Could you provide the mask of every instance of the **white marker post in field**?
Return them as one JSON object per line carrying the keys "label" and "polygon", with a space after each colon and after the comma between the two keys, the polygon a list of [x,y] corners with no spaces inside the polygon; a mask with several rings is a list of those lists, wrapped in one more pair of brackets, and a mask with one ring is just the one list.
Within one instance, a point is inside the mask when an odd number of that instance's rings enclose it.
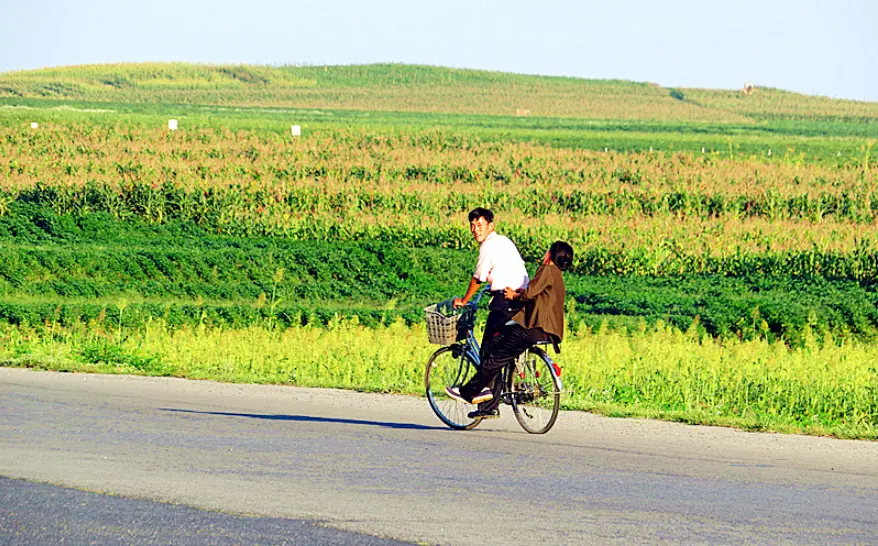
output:
{"label": "white marker post in field", "polygon": [[297,137],[301,136],[301,126],[299,125],[292,125],[291,128],[291,133],[293,137]]}
{"label": "white marker post in field", "polygon": [[172,131],[176,131],[178,127],[178,121],[175,119],[170,119],[168,122],[168,129]]}
{"label": "white marker post in field", "polygon": [[32,129],[37,129],[39,125],[38,124],[37,122],[31,122],[30,126],[31,126]]}

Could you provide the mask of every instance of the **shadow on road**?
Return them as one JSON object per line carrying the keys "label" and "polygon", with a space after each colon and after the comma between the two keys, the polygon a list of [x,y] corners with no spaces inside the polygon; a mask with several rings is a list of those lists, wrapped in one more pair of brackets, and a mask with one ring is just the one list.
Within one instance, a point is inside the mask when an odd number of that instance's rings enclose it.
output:
{"label": "shadow on road", "polygon": [[322,417],[299,415],[259,414],[203,411],[192,410],[173,408],[158,408],[161,411],[222,416],[239,417],[258,419],[301,422],[326,423],[334,423],[356,425],[376,426],[395,429],[426,430],[450,430],[445,427],[430,426],[406,423],[401,423],[374,421],[354,419]]}

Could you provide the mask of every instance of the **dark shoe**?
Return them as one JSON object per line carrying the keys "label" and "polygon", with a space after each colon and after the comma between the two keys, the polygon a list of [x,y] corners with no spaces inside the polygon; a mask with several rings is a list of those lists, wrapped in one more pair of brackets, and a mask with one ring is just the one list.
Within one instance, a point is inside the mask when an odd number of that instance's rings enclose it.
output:
{"label": "dark shoe", "polygon": [[472,402],[465,399],[461,396],[459,387],[446,387],[445,391],[447,396],[452,399],[459,402],[470,404],[472,404]]}
{"label": "dark shoe", "polygon": [[500,417],[499,410],[496,409],[492,410],[477,410],[469,413],[468,416],[471,419],[494,419]]}
{"label": "dark shoe", "polygon": [[477,395],[473,397],[472,403],[479,404],[493,400],[493,394],[491,390],[486,388],[482,392]]}

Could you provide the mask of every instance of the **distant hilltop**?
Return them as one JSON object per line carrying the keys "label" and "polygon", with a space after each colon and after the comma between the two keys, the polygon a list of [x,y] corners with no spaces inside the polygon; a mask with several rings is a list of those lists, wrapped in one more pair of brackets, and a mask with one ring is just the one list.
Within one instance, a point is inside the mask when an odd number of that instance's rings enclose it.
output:
{"label": "distant hilltop", "polygon": [[454,113],[472,115],[554,117],[597,119],[749,123],[770,119],[811,119],[878,122],[878,103],[844,100],[798,94],[742,82],[741,90],[666,88],[650,83],[515,74],[489,71],[400,64],[325,66],[293,66],[211,65],[176,63],[139,63],[72,66],[0,73],[0,100],[8,104],[17,98],[93,102],[195,104],[211,105]]}

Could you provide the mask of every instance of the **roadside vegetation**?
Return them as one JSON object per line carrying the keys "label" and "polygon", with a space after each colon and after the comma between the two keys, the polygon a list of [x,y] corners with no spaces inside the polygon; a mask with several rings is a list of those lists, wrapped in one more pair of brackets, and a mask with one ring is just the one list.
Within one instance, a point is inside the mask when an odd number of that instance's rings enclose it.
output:
{"label": "roadside vegetation", "polygon": [[[695,327],[685,332],[659,322],[651,327],[642,324],[630,331],[580,327],[564,342],[561,356],[566,393],[562,399],[564,408],[595,411],[613,416],[648,416],[694,423],[738,426],[744,429],[833,435],[848,438],[878,439],[874,416],[878,410],[875,383],[877,346],[858,342],[818,343],[810,337],[801,348],[791,349],[780,341],[721,339],[700,335]],[[435,346],[428,346],[423,324],[406,325],[401,321],[366,328],[356,320],[331,319],[327,324],[283,327],[269,321],[233,329],[206,325],[172,326],[158,318],[138,328],[119,327],[110,316],[65,327],[51,321],[38,327],[0,326],[0,365],[40,369],[157,375],[236,382],[273,383],[413,394],[423,394],[424,363]]]}

